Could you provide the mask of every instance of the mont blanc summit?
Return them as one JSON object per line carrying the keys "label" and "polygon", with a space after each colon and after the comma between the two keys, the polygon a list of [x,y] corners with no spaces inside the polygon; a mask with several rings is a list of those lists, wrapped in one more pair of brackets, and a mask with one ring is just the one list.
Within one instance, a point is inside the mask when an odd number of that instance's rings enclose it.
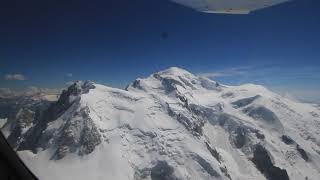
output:
{"label": "mont blanc summit", "polygon": [[41,179],[80,179],[156,180],[242,179],[272,179],[292,180],[311,179],[316,180],[320,178],[320,108],[312,104],[302,103],[285,98],[259,85],[247,84],[236,86],[224,85],[206,78],[197,76],[185,70],[174,67],[152,74],[146,78],[139,78],[127,86],[125,90],[109,87],[89,81],[78,81],[62,92],[58,100],[40,108],[23,108],[3,126],[2,130],[10,143],[30,169]]}

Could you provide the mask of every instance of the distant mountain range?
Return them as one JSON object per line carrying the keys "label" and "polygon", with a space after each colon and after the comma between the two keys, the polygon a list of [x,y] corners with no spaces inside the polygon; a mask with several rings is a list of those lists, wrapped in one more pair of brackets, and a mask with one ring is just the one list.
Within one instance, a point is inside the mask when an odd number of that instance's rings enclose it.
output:
{"label": "distant mountain range", "polygon": [[0,98],[6,99],[10,99],[22,97],[27,97],[30,99],[39,100],[56,101],[58,98],[61,91],[60,89],[38,88],[40,87],[37,87],[31,86],[24,90],[15,90],[8,88],[0,88]]}
{"label": "distant mountain range", "polygon": [[[146,179],[159,180],[239,179],[243,180],[256,179],[284,180],[289,179],[320,180],[320,107],[313,104],[301,103],[279,95],[259,85],[249,84],[238,86],[227,86],[203,77],[198,77],[183,69],[173,67],[153,74],[146,78],[138,78],[123,90],[102,85],[89,81],[78,81],[62,92],[58,100],[50,101],[41,98],[19,97],[0,99],[0,118],[7,120],[2,129],[12,147],[17,150],[21,158],[38,177],[45,180],[62,179],[93,179],[142,180]],[[5,109],[15,104],[13,109]]]}

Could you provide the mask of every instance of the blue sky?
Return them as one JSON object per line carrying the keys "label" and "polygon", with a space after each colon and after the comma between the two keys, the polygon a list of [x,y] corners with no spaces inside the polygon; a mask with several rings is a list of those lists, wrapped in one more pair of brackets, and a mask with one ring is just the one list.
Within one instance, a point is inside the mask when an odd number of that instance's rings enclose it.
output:
{"label": "blue sky", "polygon": [[88,79],[116,87],[123,87],[136,78],[173,66],[184,68],[196,74],[205,75],[226,84],[239,84],[251,82],[264,85],[279,92],[292,94],[303,100],[320,102],[320,12],[318,8],[320,4],[319,0],[297,0],[255,12],[249,15],[229,15],[201,13],[165,0],[86,0],[64,1],[60,0],[38,1],[11,1],[1,6],[0,21],[0,87],[13,88],[24,88],[28,86],[35,86],[53,88],[65,87],[67,82],[79,79]]}

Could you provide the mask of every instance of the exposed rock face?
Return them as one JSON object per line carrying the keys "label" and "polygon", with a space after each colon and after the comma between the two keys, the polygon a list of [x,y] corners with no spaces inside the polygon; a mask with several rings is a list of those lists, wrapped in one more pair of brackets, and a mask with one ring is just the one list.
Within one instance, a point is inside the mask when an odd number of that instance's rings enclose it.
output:
{"label": "exposed rock face", "polygon": [[168,104],[168,111],[169,115],[175,118],[188,129],[192,133],[195,135],[201,135],[202,133],[202,128],[206,122],[206,120],[204,119],[200,119],[194,116],[188,116],[184,115],[184,112],[180,112],[176,110],[173,108]]}
{"label": "exposed rock face", "polygon": [[176,86],[179,85],[185,88],[183,84],[178,81],[174,79],[166,78],[161,78],[161,81],[167,93],[169,93],[175,91],[177,89]]}
{"label": "exposed rock face", "polygon": [[210,146],[210,144],[206,142],[206,144],[207,148],[213,157],[220,163],[221,163],[221,156],[220,155],[215,148]]}
{"label": "exposed rock face", "polygon": [[175,176],[174,172],[174,168],[167,163],[168,162],[161,160],[157,160],[151,168],[145,168],[140,170],[136,170],[134,177],[135,180],[151,179],[152,180],[180,180],[179,178]]}
{"label": "exposed rock face", "polygon": [[274,166],[269,155],[267,151],[263,146],[258,144],[255,147],[252,161],[260,171],[262,173],[266,176],[267,179],[272,180],[289,180],[289,177],[286,170]]}
{"label": "exposed rock face", "polygon": [[24,110],[22,109],[33,111],[35,114],[39,111],[44,111],[42,110],[47,109],[51,102],[45,100],[39,99],[41,100],[36,100],[31,97],[27,96],[14,96],[16,97],[5,98],[1,98],[0,96],[0,118],[3,119],[8,119],[8,122],[16,121],[17,116],[20,110]]}
{"label": "exposed rock face", "polygon": [[83,116],[82,114],[84,120],[83,125],[83,131],[80,140],[80,144],[81,144],[79,152],[80,155],[83,155],[91,153],[95,148],[95,147],[101,143],[101,136],[96,126],[93,122],[91,118],[88,116],[88,112],[84,112]]}
{"label": "exposed rock face", "polygon": [[80,100],[80,95],[83,94],[88,93],[90,89],[94,88],[93,82],[87,81],[83,82],[79,81],[71,85],[67,90],[63,90],[63,91],[58,101],[50,106],[44,115],[44,119],[46,119],[46,122],[50,122],[56,119],[70,107],[75,102]]}
{"label": "exposed rock face", "polygon": [[220,177],[220,174],[215,170],[213,168],[210,163],[205,160],[205,159],[200,156],[196,154],[194,154],[193,157],[206,172],[210,175],[214,177]]}
{"label": "exposed rock face", "polygon": [[259,130],[255,130],[254,133],[255,133],[257,138],[263,140],[265,139],[265,135],[260,132]]}
{"label": "exposed rock face", "polygon": [[85,155],[91,153],[95,148],[95,147],[101,143],[101,136],[96,126],[93,122],[89,115],[89,108],[85,108],[80,110],[80,111],[73,115],[72,119],[68,119],[62,131],[61,136],[57,138],[57,144],[58,144],[56,153],[53,159],[60,159],[64,157],[68,152],[78,152],[79,155]]}
{"label": "exposed rock face", "polygon": [[235,132],[236,133],[235,140],[235,144],[237,148],[240,148],[244,146],[247,140],[247,133],[246,129],[242,127],[238,127]]}
{"label": "exposed rock face", "polygon": [[31,128],[34,126],[35,122],[39,116],[52,102],[42,99],[37,99],[32,96],[11,96],[13,97],[0,98],[0,119],[7,119],[6,123],[2,126],[2,130],[4,134],[8,139],[9,144],[15,149],[18,149],[21,144],[25,141],[25,138]]}
{"label": "exposed rock face", "polygon": [[219,84],[220,83],[214,82],[205,78],[200,77],[199,79],[201,83],[201,86],[206,89],[211,90],[221,91],[221,88]]}
{"label": "exposed rock face", "polygon": [[170,166],[168,165],[166,161],[158,161],[155,166],[151,168],[151,175],[150,175],[152,180],[179,180],[173,175],[174,169]]}
{"label": "exposed rock face", "polygon": [[[68,89],[63,91],[58,101],[50,105],[47,110],[39,114],[36,118],[34,122],[35,125],[30,129],[26,135],[25,141],[21,142],[21,145],[19,146],[19,150],[32,150],[33,152],[37,152],[37,148],[41,147],[43,149],[49,148],[48,147],[51,142],[48,141],[55,135],[52,132],[44,131],[48,126],[48,124],[57,119],[70,108],[76,102],[80,102],[80,95],[89,92],[89,90],[94,88],[93,82],[88,81],[84,82],[79,81],[70,86]],[[65,144],[70,144],[75,143],[73,137],[70,124],[66,123],[66,127],[63,132],[63,137],[58,148],[57,153],[58,157],[62,157],[66,153],[70,147],[65,146]],[[90,120],[87,119],[83,120],[82,118],[81,122],[74,122],[74,126],[82,126],[83,121],[85,123],[90,124]],[[81,151],[87,152],[88,151],[92,151],[92,145],[88,142],[88,147]],[[88,128],[92,127],[88,124]],[[86,141],[87,136],[83,141]]]}
{"label": "exposed rock face", "polygon": [[[132,87],[142,90],[143,89],[140,83],[140,80],[138,79],[136,80],[132,83]],[[129,87],[126,87],[126,91],[127,89]]]}
{"label": "exposed rock face", "polygon": [[35,112],[25,108],[21,108],[23,109],[20,109],[16,116],[16,118],[9,124],[8,125],[10,129],[11,132],[8,138],[8,141],[15,150],[19,145],[21,141],[22,141],[24,137],[24,133],[31,127],[35,117]]}
{"label": "exposed rock face", "polygon": [[297,152],[300,154],[301,158],[305,160],[305,161],[309,161],[309,156],[308,156],[306,151],[302,148],[301,147],[300,145],[296,143],[293,139],[286,135],[283,135],[282,138],[282,140],[285,144],[290,145],[295,145]]}

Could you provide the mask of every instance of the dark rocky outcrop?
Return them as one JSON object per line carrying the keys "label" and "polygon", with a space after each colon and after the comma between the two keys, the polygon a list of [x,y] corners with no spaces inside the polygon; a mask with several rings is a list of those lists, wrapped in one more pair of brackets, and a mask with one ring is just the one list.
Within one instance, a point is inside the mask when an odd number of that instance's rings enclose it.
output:
{"label": "dark rocky outcrop", "polygon": [[237,148],[241,148],[246,144],[247,140],[247,131],[244,127],[240,126],[235,130],[235,135],[236,133],[234,140],[235,145]]}
{"label": "dark rocky outcrop", "polygon": [[200,156],[196,154],[193,155],[194,160],[198,162],[201,167],[210,175],[214,177],[219,177],[221,176],[218,172],[214,170],[210,163],[205,160],[205,159]]}
{"label": "dark rocky outcrop", "polygon": [[165,89],[166,93],[169,93],[174,91],[178,89],[177,88],[176,86],[178,85],[184,88],[186,87],[180,82],[174,79],[166,78],[162,78],[161,82],[163,86]]}
{"label": "dark rocky outcrop", "polygon": [[202,128],[206,122],[205,119],[194,117],[196,116],[190,116],[184,115],[184,113],[177,111],[176,112],[173,108],[172,109],[168,103],[167,106],[168,114],[172,117],[176,118],[179,123],[180,123],[193,134],[197,136],[202,135]]}
{"label": "dark rocky outcrop", "polygon": [[127,92],[130,86],[134,88],[142,90],[143,88],[141,85],[141,80],[140,79],[136,79],[134,82],[126,87],[125,89]]}
{"label": "dark rocky outcrop", "polygon": [[152,180],[177,180],[179,179],[175,177],[173,173],[174,173],[174,169],[165,161],[158,161],[155,166],[151,168],[151,173],[150,175]]}
{"label": "dark rocky outcrop", "polygon": [[[95,88],[93,82],[89,81],[81,82],[83,81],[78,81],[69,87],[68,89],[63,91],[59,98],[57,102],[51,104],[47,109],[37,114],[39,115],[35,117],[34,124],[35,124],[26,134],[25,141],[21,142],[18,150],[30,150],[36,152],[39,147],[43,148],[43,149],[47,148],[48,140],[53,137],[51,133],[44,134],[44,131],[47,127],[48,123],[52,122],[61,116],[65,112],[76,102],[80,101],[80,95],[89,92],[89,90]],[[65,148],[62,148],[61,152],[65,151]]]}
{"label": "dark rocky outcrop", "polygon": [[178,92],[176,92],[176,97],[184,104],[184,108],[185,106],[188,110],[189,108],[189,106],[188,99],[180,93]]}
{"label": "dark rocky outcrop", "polygon": [[200,77],[199,80],[200,82],[202,87],[206,89],[211,90],[221,91],[221,87],[220,87],[219,83],[209,80],[210,79]]}
{"label": "dark rocky outcrop", "polygon": [[291,145],[295,143],[295,141],[293,139],[286,135],[283,135],[281,138],[284,143],[288,145]]}
{"label": "dark rocky outcrop", "polygon": [[95,148],[95,147],[101,143],[101,136],[98,130],[98,129],[91,118],[89,117],[88,112],[89,114],[88,110],[82,114],[84,120],[83,123],[83,128],[80,139],[80,147],[79,154],[82,155],[88,154],[92,152]]}
{"label": "dark rocky outcrop", "polygon": [[296,149],[300,155],[305,161],[309,161],[309,157],[304,149],[299,146],[300,145],[296,143],[293,139],[286,135],[284,135],[281,137],[283,142],[288,145],[296,145]]}
{"label": "dark rocky outcrop", "polygon": [[9,130],[11,134],[6,138],[13,149],[18,149],[24,141],[25,137],[28,133],[28,131],[31,127],[35,125],[36,121],[40,115],[44,111],[49,107],[52,102],[44,99],[38,98],[34,98],[34,96],[22,95],[17,96],[9,97],[4,98],[0,97],[0,119],[7,119],[6,123],[4,124],[2,128]]}
{"label": "dark rocky outcrop", "polygon": [[224,166],[225,167],[220,167],[221,172],[230,180],[232,180],[232,179],[229,173],[227,168]]}
{"label": "dark rocky outcrop", "polygon": [[197,89],[191,84],[193,83],[191,83],[187,80],[180,76],[178,76],[179,80],[183,82],[184,84],[192,89]]}
{"label": "dark rocky outcrop", "polygon": [[212,148],[208,142],[205,143],[207,148],[213,157],[220,163],[221,163],[221,157],[217,150],[213,147]]}
{"label": "dark rocky outcrop", "polygon": [[136,180],[149,179],[150,176],[151,180],[181,180],[175,176],[174,173],[174,168],[167,163],[166,161],[160,160],[158,161],[156,161],[153,167],[149,167],[141,169],[140,170],[137,166],[135,171],[134,178]]}
{"label": "dark rocky outcrop", "polygon": [[254,132],[257,138],[263,140],[265,139],[265,135],[259,132],[261,131],[258,130],[254,130]]}
{"label": "dark rocky outcrop", "polygon": [[227,92],[223,94],[220,96],[223,98],[233,98],[235,96],[234,93],[230,92]]}
{"label": "dark rocky outcrop", "polygon": [[207,120],[215,119],[219,111],[220,113],[222,110],[221,104],[219,104],[215,107],[209,108],[202,106],[194,104],[190,104],[188,107],[191,112],[196,115]]}
{"label": "dark rocky outcrop", "polygon": [[79,155],[85,155],[91,153],[95,148],[95,147],[101,143],[101,136],[97,128],[89,116],[89,108],[84,108],[77,112],[73,115],[71,119],[68,119],[61,133],[61,136],[56,140],[58,145],[55,155],[51,158],[56,159],[60,159],[64,157],[68,152],[78,152]]}
{"label": "dark rocky outcrop", "polygon": [[269,154],[265,148],[262,145],[258,144],[254,146],[254,148],[252,161],[260,172],[265,175],[265,177],[269,180],[289,180],[289,177],[286,170],[278,167],[274,166]]}
{"label": "dark rocky outcrop", "polygon": [[7,139],[10,144],[14,149],[18,148],[21,141],[24,137],[23,131],[26,131],[28,127],[29,128],[31,127],[35,117],[35,112],[32,111],[26,108],[21,108],[23,109],[20,109],[16,116],[16,118],[9,124],[10,128],[10,132],[11,132]]}
{"label": "dark rocky outcrop", "polygon": [[202,127],[203,127],[205,122],[203,120],[199,119],[193,119],[192,117],[190,118],[180,113],[176,117],[178,121],[182,124],[189,130],[194,134],[197,135],[202,135]]}
{"label": "dark rocky outcrop", "polygon": [[309,158],[305,150],[303,149],[297,144],[296,147],[297,150],[301,156],[305,161],[309,161]]}
{"label": "dark rocky outcrop", "polygon": [[[163,78],[160,74],[156,73],[152,75],[154,76],[153,77],[161,81],[162,86],[163,86],[166,93],[170,93],[177,90],[177,87],[176,86],[178,85],[184,88],[186,87],[179,81],[171,78],[164,77]],[[191,83],[190,85],[192,86]]]}

